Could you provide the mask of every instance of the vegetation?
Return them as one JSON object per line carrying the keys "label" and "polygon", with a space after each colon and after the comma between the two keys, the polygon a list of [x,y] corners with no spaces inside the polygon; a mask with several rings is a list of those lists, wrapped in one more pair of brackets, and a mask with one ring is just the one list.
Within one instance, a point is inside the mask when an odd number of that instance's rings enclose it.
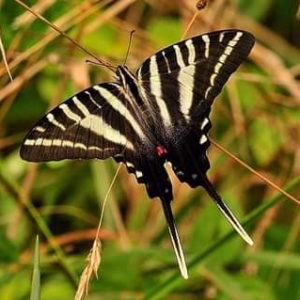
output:
{"label": "vegetation", "polygon": [[[25,1],[33,10],[38,12],[90,52],[116,66],[124,63],[131,30],[135,30],[126,63],[133,71],[146,58],[163,47],[180,40],[188,27],[187,36],[232,27],[247,30],[255,35],[257,43],[249,59],[230,80],[214,105],[211,117],[213,124],[211,135],[213,140],[243,161],[271,183],[266,181],[214,145],[209,150],[211,168],[208,175],[226,202],[244,223],[255,244],[251,247],[246,245],[219,213],[207,194],[201,188],[192,189],[173,178],[175,199],[173,206],[188,265],[189,280],[182,279],[178,270],[159,201],[148,199],[144,189],[122,166],[109,196],[99,237],[102,244],[101,261],[97,279],[91,279],[89,293],[85,299],[250,299],[300,299],[299,280],[300,273],[299,206],[272,186],[276,184],[297,198],[299,190],[300,158],[300,89],[299,12],[293,0],[245,1],[209,1],[205,8],[196,12],[196,1],[137,1],[129,0],[109,1],[43,1]],[[0,4],[0,36],[13,81],[9,79],[4,63],[0,65],[0,292],[1,300],[36,299],[73,299],[78,287],[78,281],[95,238],[102,205],[118,166],[114,161],[67,161],[35,164],[22,161],[19,156],[19,147],[27,131],[49,109],[78,91],[92,84],[112,80],[112,75],[107,68],[84,62],[94,59],[29,11],[17,1],[3,0]]]}

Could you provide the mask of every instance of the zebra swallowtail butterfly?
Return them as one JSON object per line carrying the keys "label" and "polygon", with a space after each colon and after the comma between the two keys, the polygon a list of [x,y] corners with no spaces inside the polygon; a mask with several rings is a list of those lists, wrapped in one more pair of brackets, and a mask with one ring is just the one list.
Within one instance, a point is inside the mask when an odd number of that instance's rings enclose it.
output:
{"label": "zebra swallowtail butterfly", "polygon": [[117,66],[115,82],[111,82],[94,85],[76,94],[45,115],[29,132],[22,143],[20,154],[24,160],[36,162],[70,159],[104,159],[112,157],[117,161],[125,164],[129,173],[133,173],[139,183],[145,184],[149,198],[160,198],[181,273],[184,278],[188,278],[186,264],[171,208],[171,202],[173,198],[171,182],[165,168],[165,163],[169,162],[180,181],[186,183],[193,188],[201,186],[206,190],[221,212],[246,242],[252,244],[251,239],[218,194],[206,175],[210,165],[206,153],[210,144],[208,135],[211,125],[209,114],[214,100],[229,77],[248,56],[255,42],[254,38],[250,33],[239,30],[223,30],[197,36],[172,45],[149,57],[134,74],[124,66]]}

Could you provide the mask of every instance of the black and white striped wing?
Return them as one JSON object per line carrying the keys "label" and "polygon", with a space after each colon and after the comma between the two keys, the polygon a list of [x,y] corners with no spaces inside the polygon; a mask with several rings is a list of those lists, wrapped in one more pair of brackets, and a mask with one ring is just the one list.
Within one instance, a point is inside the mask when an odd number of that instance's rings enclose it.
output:
{"label": "black and white striped wing", "polygon": [[255,40],[253,36],[247,32],[236,30],[225,30],[223,31],[218,31],[191,38],[168,47],[147,59],[137,71],[137,74],[143,94],[150,100],[152,104],[159,112],[165,127],[173,124],[180,119],[184,119],[189,122],[194,118],[201,118],[206,113],[208,108],[213,102],[230,76],[240,65],[247,57],[254,44]]}
{"label": "black and white striped wing", "polygon": [[123,152],[125,148],[129,150],[134,150],[134,144],[143,134],[134,117],[134,113],[129,111],[130,107],[128,103],[128,99],[121,86],[116,83],[103,83],[105,84],[96,85],[80,92],[67,100],[55,108],[38,121],[33,128],[29,131],[22,144],[20,154],[23,159],[35,162],[68,159],[86,159],[93,158],[104,159]]}

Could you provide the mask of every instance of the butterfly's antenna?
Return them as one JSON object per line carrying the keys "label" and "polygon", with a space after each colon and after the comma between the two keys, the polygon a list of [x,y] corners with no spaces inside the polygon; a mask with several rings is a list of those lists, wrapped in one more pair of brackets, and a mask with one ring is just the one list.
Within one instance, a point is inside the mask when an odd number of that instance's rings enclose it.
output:
{"label": "butterfly's antenna", "polygon": [[161,201],[165,217],[167,222],[168,228],[172,243],[178,263],[181,274],[183,278],[187,279],[188,277],[187,269],[185,260],[178,233],[176,227],[175,222],[171,208],[171,202],[162,199]]}
{"label": "butterfly's antenna", "polygon": [[107,65],[103,64],[103,62],[98,60],[96,61],[91,60],[87,59],[85,61],[86,63],[98,66],[102,66],[107,67]]}
{"label": "butterfly's antenna", "polygon": [[135,31],[136,30],[132,30],[130,33],[130,36],[128,45],[126,54],[125,59],[123,65],[124,66],[125,66],[128,58],[130,49],[131,47],[133,35]]}
{"label": "butterfly's antenna", "polygon": [[223,201],[219,194],[218,194],[206,175],[205,174],[202,178],[203,182],[203,186],[217,206],[218,208],[221,212],[223,214],[233,227],[239,234],[249,245],[253,245],[253,241],[252,240],[243,228],[237,219],[227,206]]}
{"label": "butterfly's antenna", "polygon": [[49,21],[41,15],[28,6],[24,3],[22,1],[16,0],[16,2],[23,6],[25,8],[38,18],[44,22],[60,34],[66,38],[77,47],[84,52],[95,59],[95,60],[99,62],[99,64],[104,66],[108,68],[110,70],[114,72],[116,68],[107,62],[99,58],[95,55],[86,49],[77,42],[63,31],[55,25]]}

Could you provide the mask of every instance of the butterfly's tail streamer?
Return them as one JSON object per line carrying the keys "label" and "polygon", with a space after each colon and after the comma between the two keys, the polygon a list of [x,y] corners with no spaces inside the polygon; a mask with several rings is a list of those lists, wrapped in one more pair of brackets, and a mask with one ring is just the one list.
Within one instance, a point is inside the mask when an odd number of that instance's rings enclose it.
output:
{"label": "butterfly's tail streamer", "polygon": [[161,200],[162,205],[164,213],[167,223],[172,243],[175,252],[179,267],[182,277],[186,279],[188,278],[188,274],[185,260],[183,251],[181,245],[180,239],[176,227],[174,218],[171,207],[171,202],[167,200]]}
{"label": "butterfly's tail streamer", "polygon": [[253,245],[253,241],[244,229],[240,223],[234,215],[229,208],[224,202],[220,196],[216,191],[212,184],[207,177],[208,176],[203,176],[203,186],[217,206],[220,211],[226,218],[233,227],[239,234],[244,240],[246,242],[250,245]]}

